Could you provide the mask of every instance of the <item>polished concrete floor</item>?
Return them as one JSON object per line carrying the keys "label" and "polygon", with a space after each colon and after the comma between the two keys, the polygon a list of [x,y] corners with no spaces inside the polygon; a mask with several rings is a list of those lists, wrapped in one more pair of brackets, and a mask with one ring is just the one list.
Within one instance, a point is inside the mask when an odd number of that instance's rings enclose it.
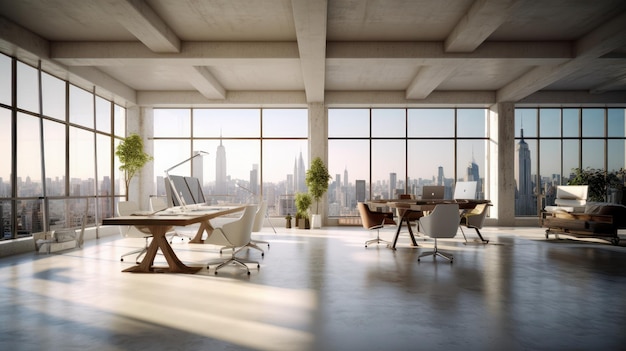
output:
{"label": "polished concrete floor", "polygon": [[[471,242],[465,245],[460,234],[454,239],[438,241],[440,250],[455,254],[454,264],[430,258],[417,262],[420,253],[433,247],[432,239],[418,238],[419,248],[410,247],[408,235],[402,235],[396,252],[382,245],[364,248],[364,242],[374,234],[356,226],[310,230],[264,228],[256,237],[272,242],[263,259],[257,250],[243,255],[260,260],[261,270],[251,269],[251,276],[234,267],[228,267],[217,274],[205,268],[195,275],[121,273],[123,269],[133,265],[132,258],[120,263],[120,254],[142,245],[141,239],[104,238],[86,243],[84,248],[51,255],[27,254],[0,259],[0,350],[386,350],[626,350],[626,236],[619,247],[599,240],[545,240],[541,228],[485,228],[482,233],[492,241],[487,245]],[[204,266],[207,261],[221,257],[214,246],[176,242],[172,244],[178,256],[188,265]],[[380,236],[390,239],[394,229],[385,229]]]}

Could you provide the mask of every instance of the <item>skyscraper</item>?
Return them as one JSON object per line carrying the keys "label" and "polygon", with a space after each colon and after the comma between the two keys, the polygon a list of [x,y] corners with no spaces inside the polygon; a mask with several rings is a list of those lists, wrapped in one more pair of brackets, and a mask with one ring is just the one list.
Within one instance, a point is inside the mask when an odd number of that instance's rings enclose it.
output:
{"label": "skyscraper", "polygon": [[294,183],[295,192],[307,192],[307,188],[305,182],[306,172],[301,150],[298,158],[296,160],[294,166]]}
{"label": "skyscraper", "polygon": [[397,175],[395,172],[391,172],[389,176],[389,189],[388,193],[387,198],[395,198],[395,192],[397,180]]}
{"label": "skyscraper", "polygon": [[216,179],[215,190],[216,194],[227,194],[227,167],[226,160],[225,147],[223,146],[221,136],[220,139],[220,144],[217,149],[216,156]]}
{"label": "skyscraper", "polygon": [[531,155],[528,145],[524,139],[523,128],[521,130],[521,138],[516,146],[515,161],[515,173],[517,189],[516,194],[516,198],[515,215],[531,215],[536,214],[536,205],[534,200],[531,173]]}

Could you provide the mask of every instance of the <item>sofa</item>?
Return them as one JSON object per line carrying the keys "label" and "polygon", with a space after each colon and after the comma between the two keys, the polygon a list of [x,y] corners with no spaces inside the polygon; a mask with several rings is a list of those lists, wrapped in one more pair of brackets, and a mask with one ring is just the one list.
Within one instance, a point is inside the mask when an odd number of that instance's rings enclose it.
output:
{"label": "sofa", "polygon": [[557,239],[559,234],[569,235],[575,237],[591,237],[604,239],[610,242],[614,245],[618,245],[620,240],[618,233],[618,229],[626,229],[626,206],[619,204],[600,202],[585,202],[583,210],[573,211],[569,211],[561,209],[554,209],[542,212],[542,227],[547,228],[545,234],[546,239],[553,233]]}

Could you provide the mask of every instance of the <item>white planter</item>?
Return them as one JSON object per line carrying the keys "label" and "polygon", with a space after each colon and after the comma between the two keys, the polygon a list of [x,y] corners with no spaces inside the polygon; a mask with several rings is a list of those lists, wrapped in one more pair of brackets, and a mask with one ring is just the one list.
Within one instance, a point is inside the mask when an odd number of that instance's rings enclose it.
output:
{"label": "white planter", "polygon": [[311,217],[311,228],[321,228],[321,215],[317,214],[312,214]]}

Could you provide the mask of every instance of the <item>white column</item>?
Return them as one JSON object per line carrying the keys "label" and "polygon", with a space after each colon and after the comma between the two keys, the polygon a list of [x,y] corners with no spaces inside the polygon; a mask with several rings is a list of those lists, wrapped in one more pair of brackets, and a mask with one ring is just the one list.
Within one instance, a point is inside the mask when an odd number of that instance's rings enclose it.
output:
{"label": "white column", "polygon": [[[309,166],[312,159],[316,157],[320,157],[324,163],[324,164],[328,166],[328,146],[327,142],[328,134],[328,128],[327,109],[323,103],[309,103],[308,106],[309,148],[308,156]],[[323,226],[327,221],[327,193],[320,200],[319,208]]]}
{"label": "white column", "polygon": [[489,185],[489,195],[494,205],[490,212],[491,217],[497,219],[497,225],[502,226],[513,226],[515,222],[515,190],[514,157],[515,146],[514,139],[514,103],[508,102],[495,104],[490,108],[489,121],[490,134],[491,138],[489,148],[489,167],[491,176],[491,180]]}

